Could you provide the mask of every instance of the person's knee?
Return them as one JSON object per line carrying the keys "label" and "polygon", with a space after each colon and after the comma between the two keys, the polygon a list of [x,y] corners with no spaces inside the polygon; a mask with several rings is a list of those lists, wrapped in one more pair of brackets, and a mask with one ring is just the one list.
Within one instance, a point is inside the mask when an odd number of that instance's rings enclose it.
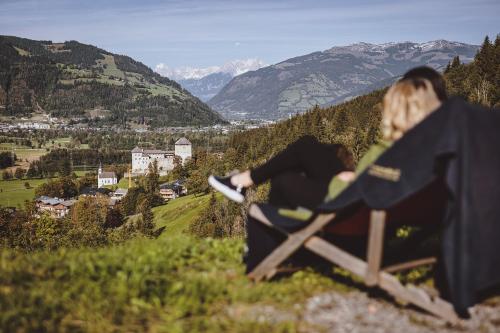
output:
{"label": "person's knee", "polygon": [[287,172],[284,172],[276,176],[271,179],[271,189],[280,190],[286,188],[290,180],[291,173]]}

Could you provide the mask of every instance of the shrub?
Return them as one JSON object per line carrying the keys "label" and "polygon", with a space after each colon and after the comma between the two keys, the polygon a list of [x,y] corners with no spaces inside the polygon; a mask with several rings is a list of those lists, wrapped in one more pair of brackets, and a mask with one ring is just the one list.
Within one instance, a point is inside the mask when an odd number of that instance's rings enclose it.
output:
{"label": "shrub", "polygon": [[5,180],[11,180],[13,177],[13,175],[11,171],[6,170],[4,171],[3,171],[2,175],[2,179]]}
{"label": "shrub", "polygon": [[15,172],[14,174],[15,178],[20,179],[24,178],[25,174],[26,174],[26,170],[25,170],[21,168],[16,168]]}

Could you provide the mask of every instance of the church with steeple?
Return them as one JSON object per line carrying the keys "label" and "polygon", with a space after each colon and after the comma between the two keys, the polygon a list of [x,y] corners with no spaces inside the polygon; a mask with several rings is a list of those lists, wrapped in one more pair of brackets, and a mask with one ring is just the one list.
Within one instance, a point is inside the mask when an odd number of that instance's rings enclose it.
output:
{"label": "church with steeple", "polygon": [[106,172],[102,170],[102,167],[100,163],[98,170],[98,188],[102,188],[106,185],[115,185],[118,183],[117,178],[115,172]]}

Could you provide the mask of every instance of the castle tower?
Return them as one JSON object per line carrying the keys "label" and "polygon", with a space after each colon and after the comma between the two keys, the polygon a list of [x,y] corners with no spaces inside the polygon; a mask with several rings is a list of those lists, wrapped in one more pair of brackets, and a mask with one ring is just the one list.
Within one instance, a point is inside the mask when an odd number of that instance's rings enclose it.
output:
{"label": "castle tower", "polygon": [[187,138],[183,137],[181,138],[175,142],[175,155],[180,157],[182,160],[182,164],[184,165],[188,159],[192,158],[192,144]]}

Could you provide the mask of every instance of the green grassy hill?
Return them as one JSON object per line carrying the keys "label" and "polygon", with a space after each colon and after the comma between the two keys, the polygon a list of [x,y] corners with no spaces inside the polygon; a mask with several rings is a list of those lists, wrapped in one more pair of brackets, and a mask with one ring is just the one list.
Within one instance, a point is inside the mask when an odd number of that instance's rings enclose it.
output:
{"label": "green grassy hill", "polygon": [[196,196],[192,195],[188,195],[168,202],[166,205],[153,208],[154,217],[154,221],[157,227],[166,227],[164,234],[172,235],[173,234],[180,234],[188,228],[190,223],[208,206],[210,195]]}
{"label": "green grassy hill", "polygon": [[295,332],[298,324],[285,321],[274,325],[252,318],[251,312],[271,305],[280,309],[295,311],[292,305],[315,293],[331,289],[334,284],[332,279],[310,272],[303,272],[276,283],[252,284],[244,275],[244,269],[241,263],[242,240],[199,240],[184,236],[171,236],[154,240],[142,239],[128,242],[124,245],[95,249],[64,249],[51,253],[24,254],[8,250],[0,251],[0,331],[53,332],[269,332],[272,326],[274,332]]}
{"label": "green grassy hill", "polygon": [[297,312],[293,305],[316,293],[334,288],[347,289],[329,278],[310,271],[300,272],[277,283],[252,284],[245,276],[242,261],[243,239],[198,239],[182,233],[207,205],[210,195],[196,197],[191,195],[174,200],[163,206],[154,208],[155,222],[158,227],[166,226],[164,233],[157,239],[135,239],[118,246],[110,246],[102,248],[63,249],[53,252],[24,253],[4,249],[0,251],[0,331],[11,332],[18,330],[29,332],[204,332],[268,332],[271,328],[275,332],[293,332],[305,324],[285,320],[274,324],[257,320],[252,313],[269,306],[286,311]]}

